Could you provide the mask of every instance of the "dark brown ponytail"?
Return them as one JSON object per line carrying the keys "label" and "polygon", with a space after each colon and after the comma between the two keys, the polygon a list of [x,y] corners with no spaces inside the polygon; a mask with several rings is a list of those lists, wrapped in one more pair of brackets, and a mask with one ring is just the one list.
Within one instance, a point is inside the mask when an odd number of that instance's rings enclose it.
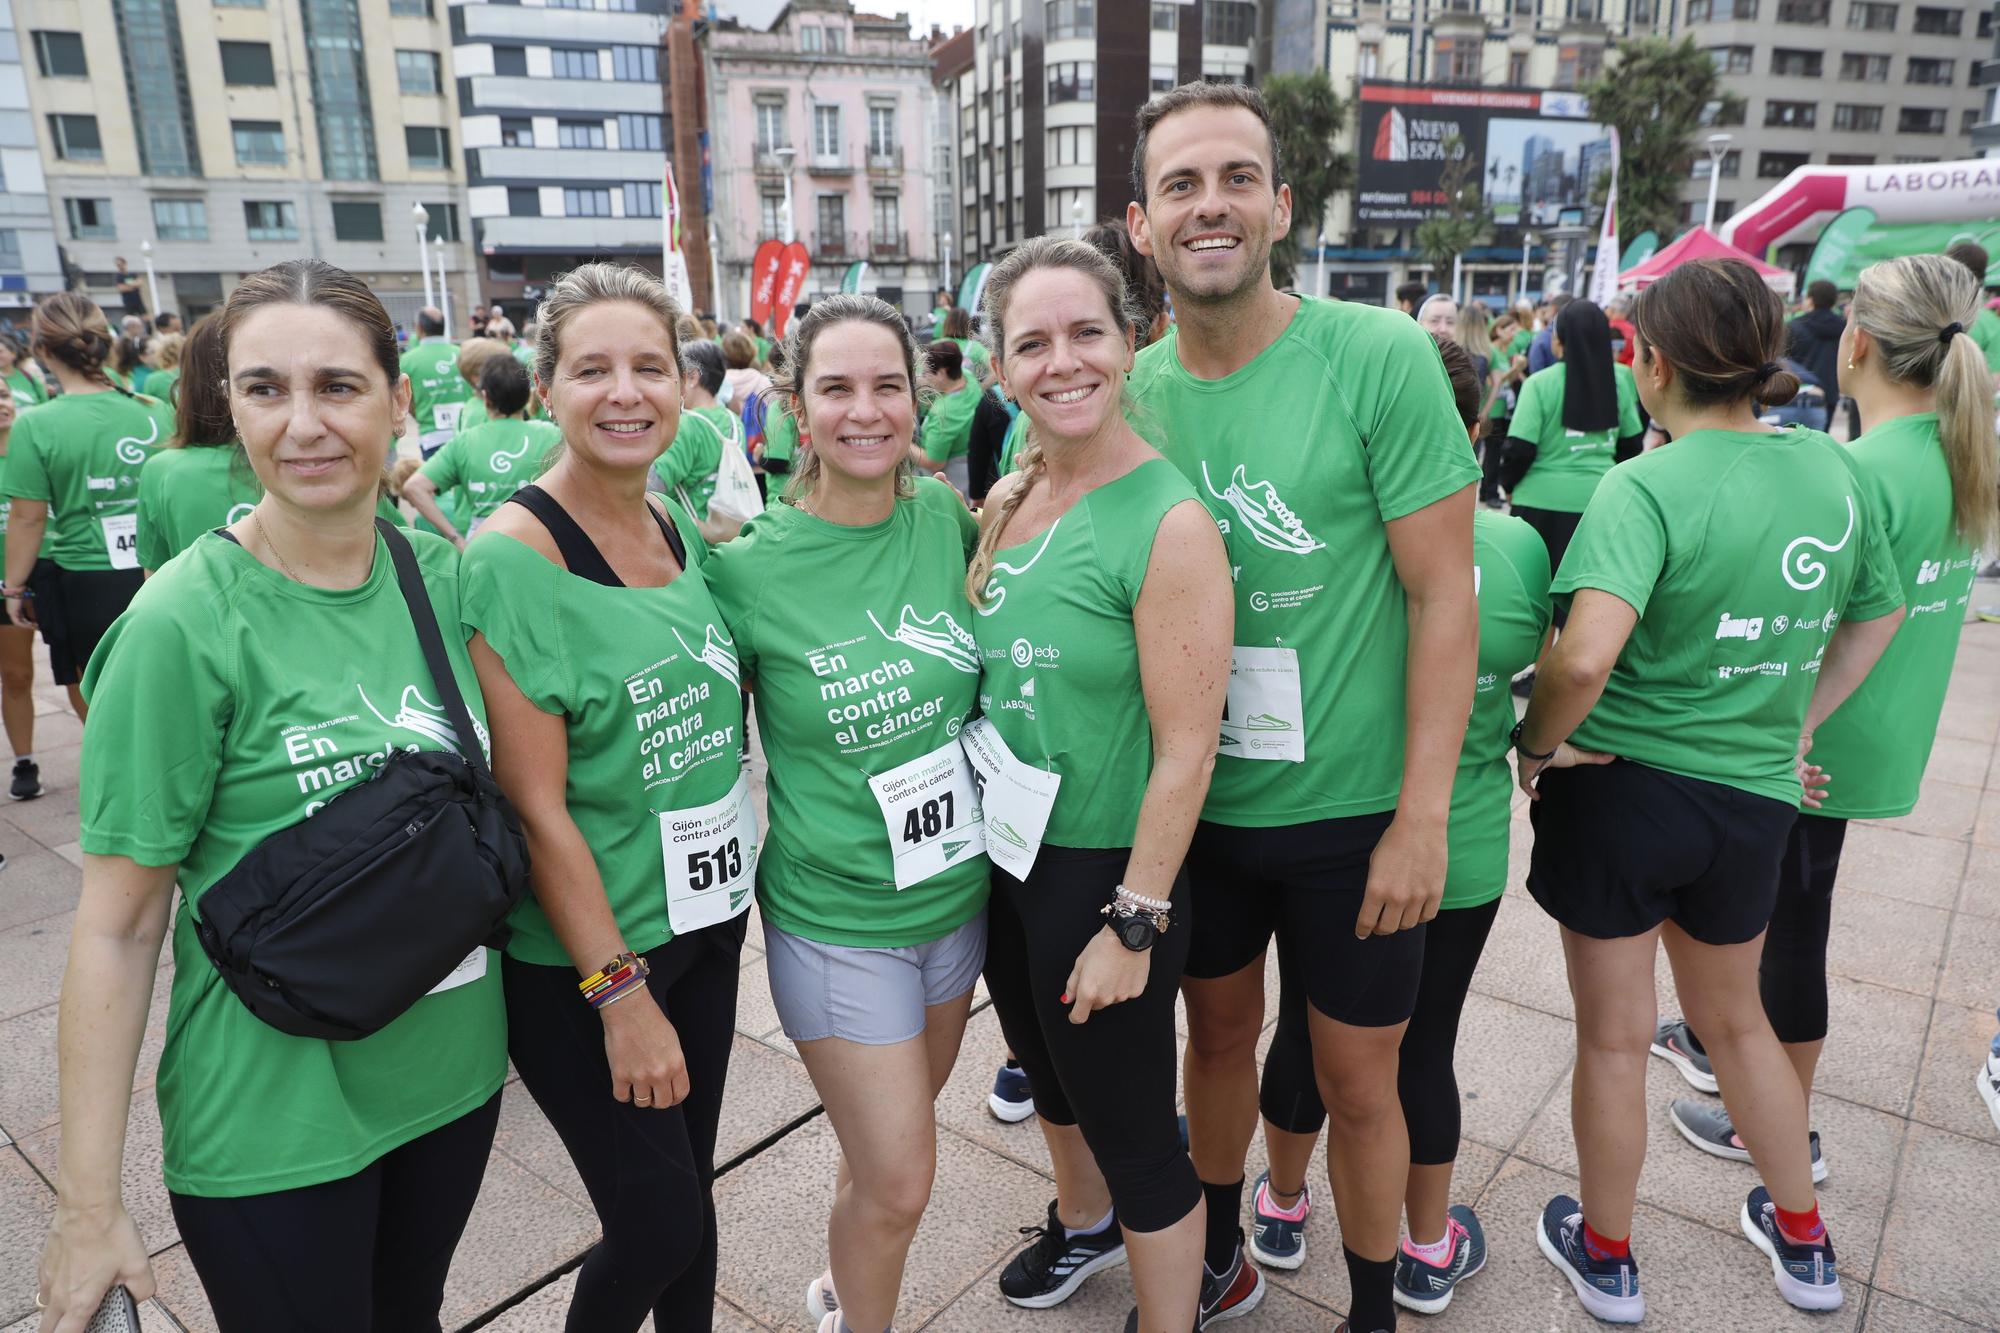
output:
{"label": "dark brown ponytail", "polygon": [[83,293],[61,292],[47,298],[37,306],[33,317],[31,347],[37,359],[57,362],[75,373],[108,386],[117,387],[105,367],[116,346],[103,311]]}
{"label": "dark brown ponytail", "polygon": [[1725,259],[1682,263],[1639,294],[1631,315],[1642,344],[1674,367],[1680,393],[1692,407],[1751,400],[1767,407],[1789,403],[1801,387],[1798,377],[1781,366],[1786,336],[1784,303],[1747,263]]}

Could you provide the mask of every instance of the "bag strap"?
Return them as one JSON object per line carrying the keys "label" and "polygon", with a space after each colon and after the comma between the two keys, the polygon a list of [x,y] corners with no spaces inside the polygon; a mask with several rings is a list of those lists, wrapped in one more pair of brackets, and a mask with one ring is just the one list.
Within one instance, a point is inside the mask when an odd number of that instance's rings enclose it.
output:
{"label": "bag strap", "polygon": [[394,563],[397,581],[412,620],[428,670],[459,740],[460,753],[476,771],[491,776],[476,728],[451,669],[435,615],[413,549],[396,525],[381,517],[374,520]]}

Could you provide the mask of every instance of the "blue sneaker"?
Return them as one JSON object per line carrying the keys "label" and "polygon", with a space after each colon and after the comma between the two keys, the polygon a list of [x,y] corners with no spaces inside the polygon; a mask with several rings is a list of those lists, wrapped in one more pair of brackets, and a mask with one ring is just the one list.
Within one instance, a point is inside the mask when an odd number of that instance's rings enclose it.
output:
{"label": "blue sneaker", "polygon": [[1617,1323],[1636,1323],[1644,1318],[1645,1302],[1639,1288],[1638,1266],[1632,1257],[1598,1260],[1589,1255],[1583,1240],[1583,1213],[1578,1200],[1560,1194],[1549,1202],[1538,1225],[1537,1240],[1542,1253],[1568,1278],[1585,1310],[1600,1320]]}
{"label": "blue sneaker", "polygon": [[1461,1204],[1448,1207],[1447,1236],[1452,1243],[1445,1265],[1433,1265],[1410,1254],[1407,1248],[1399,1246],[1391,1294],[1396,1303],[1419,1313],[1434,1314],[1443,1311],[1450,1302],[1456,1285],[1481,1271],[1486,1261],[1487,1249],[1481,1225],[1472,1209]]}
{"label": "blue sneaker", "polygon": [[1006,1123],[1018,1123],[1036,1114],[1027,1074],[1017,1064],[1004,1064],[996,1073],[992,1091],[989,1096],[989,1109],[996,1118]]}
{"label": "blue sneaker", "polygon": [[1253,1211],[1254,1225],[1249,1244],[1251,1255],[1263,1266],[1292,1270],[1302,1267],[1306,1249],[1305,1224],[1312,1207],[1309,1183],[1303,1187],[1299,1199],[1291,1210],[1279,1209],[1271,1199],[1268,1170],[1259,1177],[1253,1192]]}
{"label": "blue sneaker", "polygon": [[1842,1305],[1844,1296],[1838,1280],[1834,1250],[1827,1235],[1819,1245],[1795,1245],[1781,1234],[1775,1214],[1775,1206],[1767,1189],[1761,1185],[1750,1191],[1739,1220],[1743,1233],[1771,1260],[1776,1287],[1785,1300],[1797,1308],[1816,1311],[1834,1310]]}

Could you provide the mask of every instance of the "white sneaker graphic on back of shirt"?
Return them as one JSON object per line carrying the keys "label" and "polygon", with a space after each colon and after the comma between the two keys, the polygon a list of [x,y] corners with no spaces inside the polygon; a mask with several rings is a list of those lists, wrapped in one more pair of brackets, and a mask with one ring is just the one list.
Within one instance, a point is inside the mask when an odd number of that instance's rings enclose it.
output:
{"label": "white sneaker graphic on back of shirt", "polygon": [[1204,484],[1212,496],[1229,504],[1257,542],[1272,549],[1302,555],[1324,548],[1325,544],[1314,537],[1296,514],[1282,499],[1271,482],[1249,482],[1245,465],[1238,464],[1228,484],[1219,490],[1215,487],[1205,460],[1201,465]]}

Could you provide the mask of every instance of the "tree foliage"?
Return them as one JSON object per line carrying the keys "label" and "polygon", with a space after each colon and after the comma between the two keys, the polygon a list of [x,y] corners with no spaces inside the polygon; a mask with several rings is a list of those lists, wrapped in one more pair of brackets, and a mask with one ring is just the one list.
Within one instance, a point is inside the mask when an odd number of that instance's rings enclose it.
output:
{"label": "tree foliage", "polygon": [[1415,243],[1432,267],[1433,281],[1440,284],[1447,282],[1455,259],[1482,238],[1493,221],[1479,183],[1481,177],[1480,164],[1464,151],[1463,141],[1455,134],[1442,141],[1446,162],[1439,175],[1440,193],[1444,196],[1443,213],[1419,224],[1415,232]]}
{"label": "tree foliage", "polygon": [[1616,128],[1620,136],[1619,219],[1621,245],[1648,229],[1669,238],[1679,230],[1682,189],[1707,127],[1742,111],[1743,99],[1724,90],[1711,57],[1688,37],[1678,41],[1649,36],[1622,44],[1599,78],[1581,89],[1590,100],[1592,119]]}
{"label": "tree foliage", "polygon": [[1351,188],[1354,177],[1353,155],[1336,151],[1335,144],[1352,110],[1341,97],[1324,71],[1304,74],[1274,75],[1263,80],[1260,89],[1270,113],[1277,141],[1279,178],[1291,188],[1293,212],[1289,245],[1275,245],[1271,257],[1274,279],[1282,286],[1290,286],[1298,258],[1315,245],[1330,197]]}

